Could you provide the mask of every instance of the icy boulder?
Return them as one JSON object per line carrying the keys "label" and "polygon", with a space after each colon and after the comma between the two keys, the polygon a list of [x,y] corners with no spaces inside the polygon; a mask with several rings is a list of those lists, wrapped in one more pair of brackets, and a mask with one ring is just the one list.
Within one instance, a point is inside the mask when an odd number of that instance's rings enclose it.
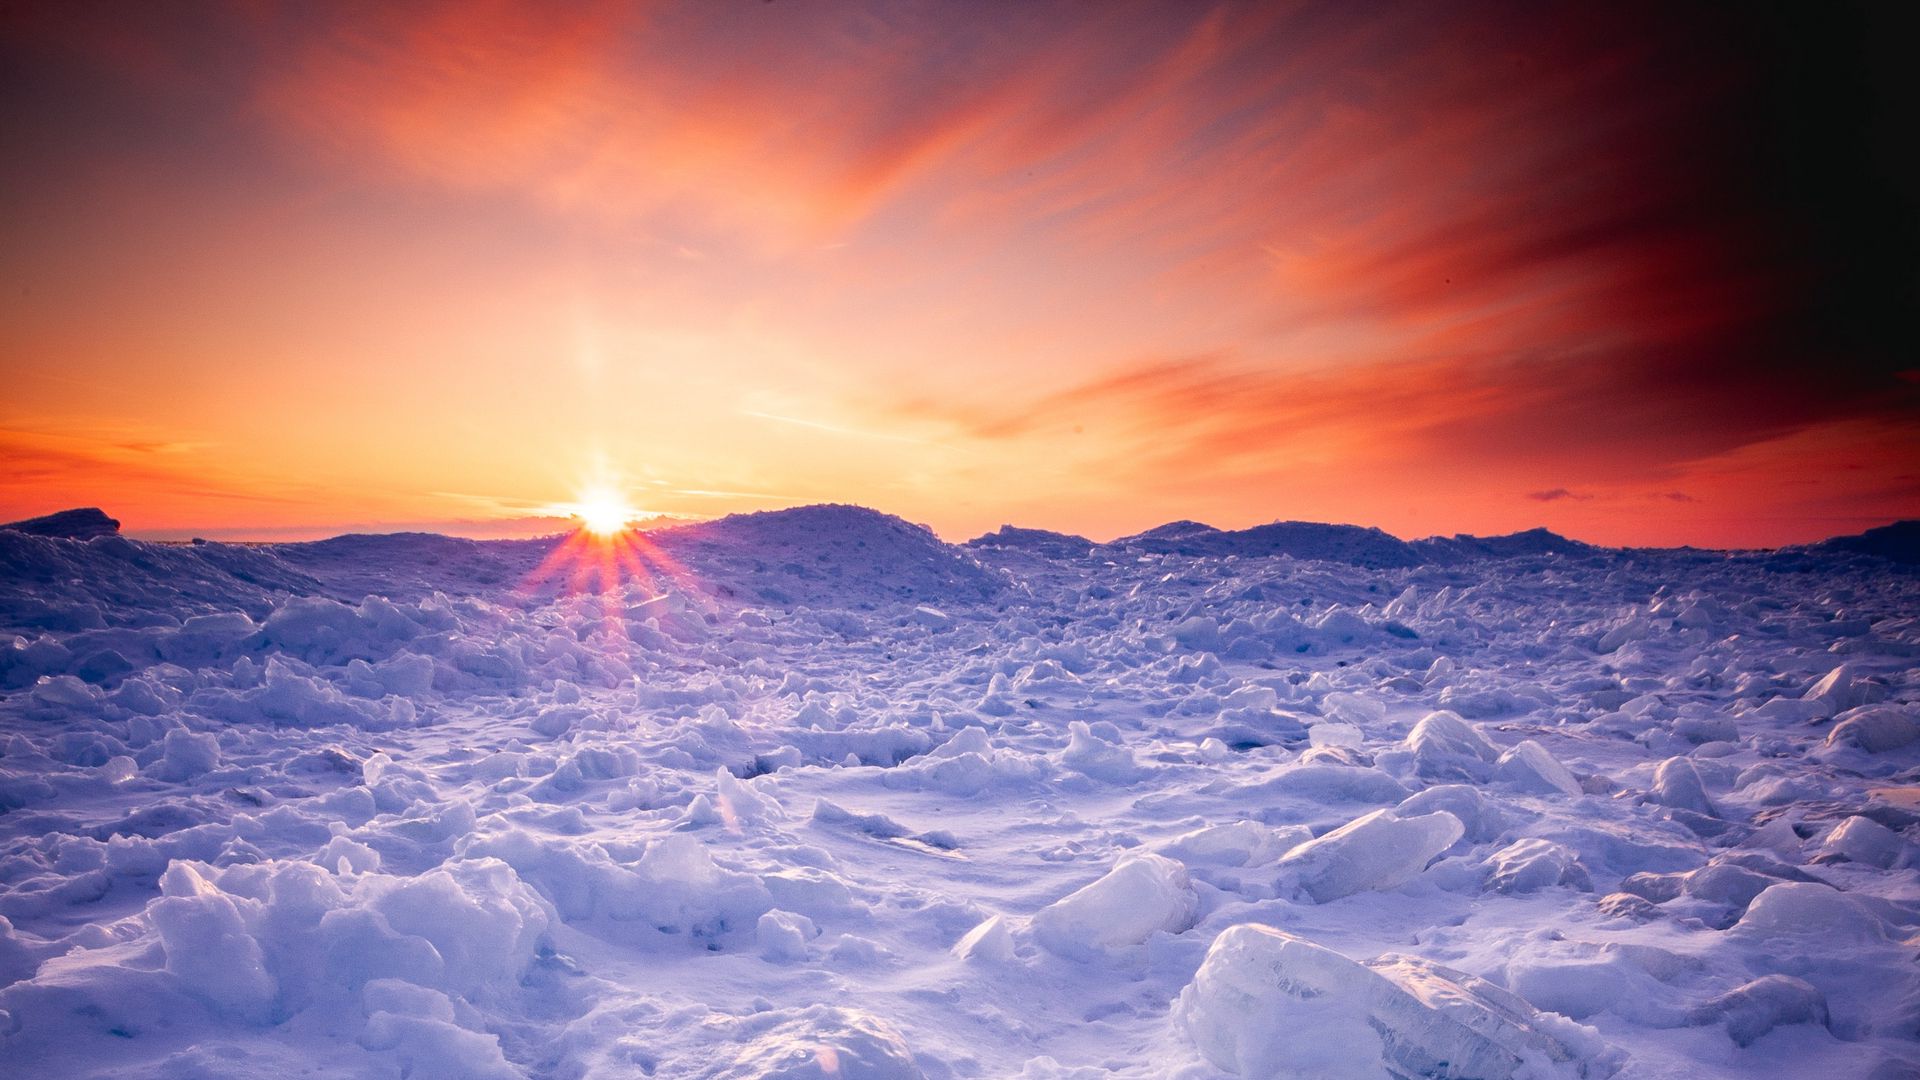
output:
{"label": "icy boulder", "polygon": [[1363,730],[1375,727],[1384,721],[1386,714],[1385,705],[1375,699],[1348,692],[1334,692],[1326,695],[1321,704],[1322,714],[1330,721],[1348,724]]}
{"label": "icy boulder", "polygon": [[1597,640],[1596,651],[1602,654],[1614,653],[1629,643],[1645,639],[1653,633],[1654,627],[1651,621],[1641,616],[1635,616],[1609,630]]}
{"label": "icy boulder", "polygon": [[1181,835],[1161,846],[1160,853],[1190,865],[1212,865],[1234,867],[1260,866],[1273,862],[1286,852],[1312,838],[1305,826],[1291,825],[1276,827],[1249,820],[1240,820],[1201,828]]}
{"label": "icy boulder", "polygon": [[1741,919],[1729,932],[1767,942],[1770,949],[1778,945],[1780,938],[1805,937],[1825,950],[1837,942],[1876,942],[1886,939],[1885,924],[1859,900],[1828,885],[1810,882],[1784,882],[1768,887],[1754,899]]}
{"label": "icy boulder", "polygon": [[1909,858],[1909,845],[1899,834],[1870,818],[1853,816],[1844,820],[1828,834],[1814,858],[1814,862],[1854,862],[1885,869],[1905,864]]}
{"label": "icy boulder", "polygon": [[1484,797],[1478,789],[1466,784],[1444,784],[1428,788],[1402,801],[1395,809],[1401,818],[1411,817],[1445,810],[1462,822],[1467,839],[1477,844],[1493,840],[1509,826],[1507,816],[1495,800]]}
{"label": "icy boulder", "polygon": [[1407,737],[1406,746],[1412,757],[1415,770],[1419,775],[1430,779],[1486,782],[1492,774],[1492,766],[1500,755],[1474,725],[1450,711],[1435,711],[1418,722]]}
{"label": "icy boulder", "polygon": [[1288,852],[1279,862],[1281,886],[1296,886],[1319,904],[1363,891],[1394,888],[1413,880],[1432,859],[1460,839],[1465,828],[1457,817],[1444,811],[1403,818],[1391,809],[1376,810]]}
{"label": "icy boulder", "polygon": [[1562,845],[1536,838],[1517,840],[1489,857],[1487,887],[1497,892],[1510,894],[1527,893],[1557,885],[1565,885],[1581,891],[1591,891],[1590,875],[1572,850]]}
{"label": "icy boulder", "polygon": [[1717,811],[1708,796],[1699,773],[1691,761],[1682,757],[1672,757],[1662,762],[1655,770],[1650,797],[1652,801],[1671,808],[1686,810],[1710,816],[1717,816]]}
{"label": "icy boulder", "polygon": [[1583,790],[1570,771],[1534,740],[1524,740],[1498,758],[1494,771],[1495,779],[1526,793],[1546,795],[1555,794],[1578,798]]}
{"label": "icy boulder", "polygon": [[221,751],[217,737],[209,733],[195,733],[183,728],[173,728],[168,730],[162,741],[162,755],[147,772],[159,780],[185,781],[199,776],[217,767],[221,760]]}
{"label": "icy boulder", "polygon": [[186,862],[175,862],[161,878],[162,897],[150,904],[147,914],[159,936],[168,971],[179,978],[184,987],[206,999],[221,1012],[256,1023],[269,1020],[279,983],[268,969],[259,942],[252,935],[241,905],[248,903],[222,891]]}
{"label": "icy boulder", "polygon": [[1050,951],[1071,959],[1087,959],[1142,943],[1155,932],[1179,933],[1191,927],[1198,903],[1184,866],[1170,858],[1149,854],[1126,858],[1105,876],[1036,912],[1031,923],[1038,942]]}
{"label": "icy boulder", "polygon": [[961,937],[950,950],[953,955],[963,960],[978,962],[1005,962],[1015,955],[1015,944],[1009,922],[1004,916],[996,914],[983,921]]}
{"label": "icy boulder", "polygon": [[923,1076],[898,1028],[871,1014],[857,1010],[816,1005],[805,1009],[766,1012],[742,1021],[740,1034],[743,1044],[731,1066],[715,1074],[715,1080],[923,1080]]}
{"label": "icy boulder", "polygon": [[772,909],[761,915],[756,925],[756,940],[764,958],[777,962],[791,962],[805,960],[807,953],[807,943],[820,933],[813,921],[806,916],[778,909]]}
{"label": "icy boulder", "polygon": [[1920,724],[1908,710],[1894,706],[1877,706],[1852,712],[1841,719],[1827,736],[1826,745],[1831,748],[1850,747],[1876,754],[1899,749],[1920,739]]}
{"label": "icy boulder", "polygon": [[1745,1047],[1777,1027],[1803,1023],[1826,1025],[1829,1021],[1827,1002],[1819,990],[1803,980],[1786,975],[1775,974],[1761,977],[1702,1003],[1689,1011],[1687,1018],[1690,1024],[1703,1025],[1725,1022],[1729,1035],[1737,1045]]}
{"label": "icy boulder", "polygon": [[1061,753],[1060,760],[1063,765],[1092,779],[1115,783],[1126,783],[1138,778],[1142,771],[1131,751],[1124,746],[1097,737],[1088,723],[1076,720],[1069,723],[1070,743]]}
{"label": "icy boulder", "polygon": [[1253,1080],[1310,1077],[1332,1080],[1392,1078],[1603,1077],[1614,1071],[1613,1057],[1587,1028],[1536,1011],[1516,996],[1481,979],[1409,957],[1386,956],[1364,965],[1299,937],[1259,924],[1240,924],[1221,933],[1174,1007],[1176,1017],[1207,1061],[1224,1071]]}
{"label": "icy boulder", "polygon": [[1803,695],[1803,700],[1817,704],[1824,715],[1832,715],[1881,700],[1886,688],[1859,677],[1851,665],[1842,664],[1814,683]]}

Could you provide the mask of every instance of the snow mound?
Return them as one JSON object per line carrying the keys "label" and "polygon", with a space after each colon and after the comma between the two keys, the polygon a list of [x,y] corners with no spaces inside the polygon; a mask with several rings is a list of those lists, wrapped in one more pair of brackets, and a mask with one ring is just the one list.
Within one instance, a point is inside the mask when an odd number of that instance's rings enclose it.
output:
{"label": "snow mound", "polygon": [[732,1065],[713,1075],[715,1080],[923,1080],[924,1076],[898,1029],[884,1020],[859,1010],[818,1005],[806,1009],[768,1012],[741,1022],[739,1036],[743,1044]]}
{"label": "snow mound", "polygon": [[715,521],[660,530],[648,534],[652,542],[682,562],[701,580],[724,586],[745,599],[779,604],[835,602],[840,607],[886,600],[941,601],[958,598],[978,601],[1002,590],[1006,579],[962,549],[942,542],[929,530],[891,515],[855,506],[816,505],[726,517]]}
{"label": "snow mound", "polygon": [[183,545],[145,543],[110,533],[83,540],[0,529],[0,630],[86,631],[103,628],[176,623],[184,616],[239,610],[259,619],[282,595],[316,593],[321,585],[265,549],[211,543]]}
{"label": "snow mound", "polygon": [[290,565],[324,582],[330,595],[350,601],[368,595],[382,595],[401,601],[421,600],[439,591],[467,594],[512,587],[528,580],[536,568],[568,538],[564,535],[527,540],[479,541],[430,533],[406,532],[386,534],[350,534],[319,541],[275,545],[272,551]]}
{"label": "snow mound", "polygon": [[1908,864],[1912,847],[1900,834],[1867,817],[1849,816],[1831,831],[1823,840],[1813,862],[1855,862],[1883,869],[1889,869]]}
{"label": "snow mound", "polygon": [[1176,1017],[1205,1058],[1219,1069],[1254,1080],[1304,1076],[1335,1080],[1367,1078],[1604,1077],[1615,1071],[1615,1058],[1589,1029],[1535,1010],[1518,997],[1476,977],[1407,957],[1385,956],[1363,965],[1307,940],[1261,924],[1239,924],[1220,933],[1174,1007]]}

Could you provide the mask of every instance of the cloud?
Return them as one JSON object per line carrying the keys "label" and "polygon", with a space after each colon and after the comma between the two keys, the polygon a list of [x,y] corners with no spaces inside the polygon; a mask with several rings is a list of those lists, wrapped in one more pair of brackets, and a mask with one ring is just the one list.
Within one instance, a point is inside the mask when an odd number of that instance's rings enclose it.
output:
{"label": "cloud", "polygon": [[1540,502],[1553,502],[1563,500],[1583,500],[1591,499],[1592,495],[1585,495],[1577,494],[1565,488],[1554,488],[1552,489],[1531,492],[1526,495],[1528,499]]}

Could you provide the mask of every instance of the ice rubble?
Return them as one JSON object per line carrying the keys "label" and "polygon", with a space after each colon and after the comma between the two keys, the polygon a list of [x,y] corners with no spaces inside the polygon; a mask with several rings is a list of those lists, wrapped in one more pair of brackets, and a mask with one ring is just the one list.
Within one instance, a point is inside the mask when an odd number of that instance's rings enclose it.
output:
{"label": "ice rubble", "polygon": [[916,526],[857,508],[816,507],[658,531],[649,574],[581,595],[535,573],[560,541],[480,543],[417,535],[264,547],[142,544],[87,518],[33,532],[0,529],[0,1054],[32,1075],[214,1075],[310,1069],[367,1076],[958,1077],[1309,1075],[1635,1075],[1895,1075],[1919,1062],[1920,584],[1904,566],[1841,544],[1776,553],[1608,552],[1543,534],[1405,542],[1375,531],[1287,523],[1233,534],[1185,522],[1109,544],[1013,529],[955,548]]}

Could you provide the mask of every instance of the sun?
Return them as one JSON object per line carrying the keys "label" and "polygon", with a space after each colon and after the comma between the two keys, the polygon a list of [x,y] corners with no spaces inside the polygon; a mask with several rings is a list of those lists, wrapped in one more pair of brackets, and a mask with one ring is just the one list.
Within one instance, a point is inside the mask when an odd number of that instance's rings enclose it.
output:
{"label": "sun", "polygon": [[583,491],[578,501],[568,505],[569,514],[578,519],[585,531],[599,537],[610,537],[626,531],[640,515],[617,493],[605,487]]}

